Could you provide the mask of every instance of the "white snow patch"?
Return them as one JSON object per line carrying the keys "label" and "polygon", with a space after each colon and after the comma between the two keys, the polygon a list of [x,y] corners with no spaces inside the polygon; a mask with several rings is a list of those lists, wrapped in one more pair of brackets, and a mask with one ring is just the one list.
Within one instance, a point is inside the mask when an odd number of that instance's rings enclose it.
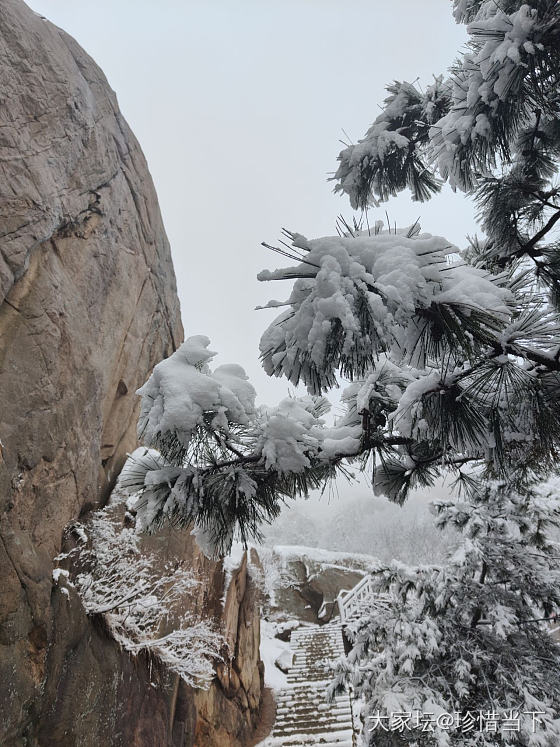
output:
{"label": "white snow patch", "polygon": [[229,554],[223,558],[223,568],[225,572],[224,590],[222,597],[222,607],[225,603],[230,584],[233,572],[237,570],[241,565],[245,550],[242,543],[234,541]]}
{"label": "white snow patch", "polygon": [[61,568],[54,568],[52,574],[53,582],[58,583],[61,577],[67,579],[69,578],[69,571]]}
{"label": "white snow patch", "polygon": [[184,447],[188,447],[196,429],[204,424],[204,415],[213,414],[212,427],[227,434],[230,423],[247,424],[254,413],[256,393],[244,371],[239,365],[233,364],[219,366],[212,372],[207,363],[216,354],[207,349],[210,341],[206,336],[198,335],[187,339],[171,356],[158,364],[149,379],[137,392],[142,398],[138,429],[139,436],[145,443],[156,444],[159,437],[168,433],[173,434]]}
{"label": "white snow patch", "polygon": [[265,668],[264,673],[265,685],[277,693],[288,685],[287,676],[276,666],[275,661],[287,651],[286,655],[293,654],[290,644],[275,638],[277,628],[275,624],[266,620],[261,620],[261,635],[260,654]]}

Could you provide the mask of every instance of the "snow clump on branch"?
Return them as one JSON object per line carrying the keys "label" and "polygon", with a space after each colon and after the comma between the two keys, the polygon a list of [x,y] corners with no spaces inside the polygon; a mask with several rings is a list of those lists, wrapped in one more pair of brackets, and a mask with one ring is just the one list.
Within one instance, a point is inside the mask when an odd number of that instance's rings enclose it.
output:
{"label": "snow clump on branch", "polygon": [[[171,356],[157,365],[148,381],[137,393],[142,397],[141,412],[138,424],[139,438],[156,445],[164,433],[173,434],[179,444],[187,451],[197,428],[206,427],[227,432],[230,424],[246,425],[254,414],[256,393],[240,365],[221,365],[212,372],[207,362],[217,354],[207,349],[211,341],[207,337],[199,335],[191,337]],[[208,423],[204,417],[204,413],[212,412],[212,419]]]}
{"label": "snow clump on branch", "polygon": [[300,265],[272,271],[262,271],[258,277],[262,281],[295,279],[292,292],[286,304],[290,308],[278,317],[263,334],[260,346],[265,371],[270,375],[285,376],[295,385],[303,381],[311,393],[316,394],[335,386],[337,369],[350,379],[367,375],[374,366],[375,357],[384,351],[400,362],[423,366],[420,354],[423,338],[444,335],[437,323],[442,310],[465,332],[482,341],[500,320],[509,319],[511,295],[499,278],[458,260],[458,249],[441,237],[415,233],[413,228],[395,231],[380,231],[370,236],[366,231],[354,236],[327,237],[309,241],[298,234],[293,234],[293,246],[304,253]]}

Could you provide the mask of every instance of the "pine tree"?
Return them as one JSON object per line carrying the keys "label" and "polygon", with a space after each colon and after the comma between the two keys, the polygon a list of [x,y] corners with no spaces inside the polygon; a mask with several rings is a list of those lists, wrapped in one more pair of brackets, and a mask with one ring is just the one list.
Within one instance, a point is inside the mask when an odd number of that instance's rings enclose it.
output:
{"label": "pine tree", "polygon": [[489,483],[483,490],[457,501],[435,502],[438,526],[452,525],[462,533],[462,541],[445,566],[408,567],[394,561],[374,575],[374,585],[381,600],[369,614],[349,627],[353,645],[348,660],[339,665],[332,694],[351,685],[366,704],[363,712],[365,743],[375,745],[497,745],[501,744],[556,745],[560,738],[559,700],[560,680],[558,644],[542,628],[560,605],[560,544],[550,541],[549,529],[560,525],[557,485],[517,494],[506,483]]}
{"label": "pine tree", "polygon": [[[431,485],[442,473],[453,478],[461,497],[435,506],[440,524],[451,523],[464,534],[461,548],[446,567],[410,569],[393,564],[374,580],[386,601],[355,625],[352,653],[337,675],[336,687],[352,682],[366,703],[365,714],[386,719],[391,711],[457,712],[458,723],[445,729],[363,732],[371,744],[481,745],[486,744],[553,745],[560,743],[559,650],[545,627],[560,605],[557,564],[560,553],[546,532],[558,519],[558,498],[539,495],[538,485],[557,469],[560,437],[560,246],[553,233],[560,216],[560,198],[556,178],[560,144],[560,5],[554,1],[455,0],[455,20],[466,23],[471,42],[446,75],[437,78],[424,93],[409,83],[391,84],[385,108],[361,141],[340,153],[336,186],[363,215],[351,224],[340,219],[337,236],[311,240],[287,230],[278,245],[264,245],[291,262],[285,268],[260,273],[260,281],[292,280],[293,288],[282,312],[263,334],[260,353],[266,373],[306,385],[308,396],[287,398],[274,407],[255,407],[255,393],[239,365],[211,368],[207,337],[190,338],[175,354],[158,365],[143,389],[139,436],[152,451],[130,469],[126,480],[142,493],[137,508],[141,526],[147,529],[167,520],[191,526],[208,553],[226,554],[236,533],[245,542],[258,535],[260,524],[277,516],[283,503],[357,467],[371,473],[375,491],[402,505],[412,487]],[[408,187],[414,200],[427,200],[446,182],[476,200],[484,239],[473,239],[463,252],[442,238],[423,233],[417,223],[400,231],[379,221],[370,226],[367,209]],[[343,378],[349,381],[343,393],[344,415],[328,422],[325,394]],[[467,715],[480,710],[497,715],[495,729],[465,729]],[[519,730],[508,729],[503,715],[519,710]],[[529,713],[539,712],[539,726],[533,734]]]}

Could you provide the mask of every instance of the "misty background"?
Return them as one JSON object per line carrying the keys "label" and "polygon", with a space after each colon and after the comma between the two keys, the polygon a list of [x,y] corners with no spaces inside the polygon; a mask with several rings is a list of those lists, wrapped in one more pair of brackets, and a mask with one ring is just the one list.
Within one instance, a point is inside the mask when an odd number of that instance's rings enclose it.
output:
{"label": "misty background", "polygon": [[[72,35],[102,68],[118,98],[120,108],[143,148],[153,177],[172,250],[186,336],[205,333],[211,340],[211,348],[219,352],[217,363],[236,362],[245,368],[259,395],[257,401],[273,404],[288,393],[288,383],[265,376],[258,359],[259,337],[276,312],[253,310],[272,298],[283,299],[290,291],[283,283],[259,283],[255,278],[260,269],[279,267],[278,257],[261,247],[262,240],[274,244],[283,226],[312,238],[335,233],[335,218],[341,213],[350,221],[353,213],[346,198],[334,195],[329,175],[336,170],[341,141],[358,141],[377,115],[386,95],[384,87],[395,79],[429,85],[433,74],[444,73],[466,38],[465,29],[453,22],[449,0],[394,0],[390,3],[370,0],[284,0],[280,2],[253,0],[99,0],[93,5],[85,0],[30,0],[30,7]],[[428,499],[447,495],[447,486],[414,495],[403,510],[374,495],[364,480],[350,486],[343,481],[325,495],[300,502],[266,531],[270,542],[314,545],[422,561],[433,559],[447,548],[448,538],[437,537],[427,510]],[[461,248],[476,229],[472,203],[447,189],[427,204],[412,203],[407,192],[368,214],[370,224],[388,214],[392,225],[411,225],[419,216],[422,230],[443,236]]]}

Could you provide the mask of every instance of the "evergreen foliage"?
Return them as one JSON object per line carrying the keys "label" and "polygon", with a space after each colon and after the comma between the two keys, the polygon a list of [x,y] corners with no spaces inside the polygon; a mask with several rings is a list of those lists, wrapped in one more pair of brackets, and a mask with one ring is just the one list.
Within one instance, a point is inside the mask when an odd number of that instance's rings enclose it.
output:
{"label": "evergreen foliage", "polygon": [[[554,745],[560,740],[558,645],[543,629],[543,624],[560,605],[559,544],[550,540],[548,529],[559,526],[560,516],[556,485],[519,495],[504,483],[490,483],[479,491],[470,491],[463,500],[434,503],[438,526],[452,525],[462,533],[462,541],[446,566],[410,567],[394,562],[374,574],[374,585],[384,601],[349,629],[353,645],[348,661],[340,666],[331,690],[333,694],[351,684],[364,701],[365,744],[382,745]],[[454,721],[443,729],[432,723],[426,732],[413,725],[429,715],[452,714]],[[408,713],[410,727],[399,733],[395,724]]]}
{"label": "evergreen foliage", "polygon": [[[463,497],[436,505],[439,524],[452,524],[464,534],[462,547],[444,568],[389,566],[377,575],[377,587],[388,601],[355,624],[351,657],[339,672],[336,687],[352,682],[366,704],[366,714],[440,709],[465,715],[477,710],[542,712],[536,732],[522,715],[519,731],[451,729],[409,734],[364,732],[364,744],[481,745],[556,745],[560,743],[560,653],[546,626],[560,606],[557,565],[560,553],[547,536],[547,527],[558,523],[558,500],[554,491],[545,498],[536,486],[557,469],[560,440],[560,244],[554,234],[560,215],[557,169],[560,152],[560,5],[554,1],[454,0],[454,19],[466,24],[471,42],[449,71],[424,92],[405,82],[391,84],[385,108],[361,141],[340,153],[336,188],[362,211],[409,187],[415,200],[428,200],[445,181],[476,200],[484,239],[474,238],[463,253],[443,238],[422,233],[418,224],[400,230],[360,221],[338,223],[338,235],[312,240],[286,230],[279,246],[264,245],[291,261],[289,267],[260,273],[262,281],[291,280],[293,288],[282,312],[263,334],[260,351],[266,372],[307,386],[308,396],[286,399],[274,407],[256,407],[254,391],[239,365],[211,368],[207,338],[190,338],[175,354],[158,365],[141,393],[140,439],[160,454],[137,459],[124,479],[141,494],[137,507],[140,525],[147,530],[165,520],[193,526],[197,539],[209,554],[226,554],[236,533],[246,542],[259,535],[259,525],[276,517],[283,502],[323,485],[336,474],[354,468],[372,471],[374,490],[402,504],[413,486],[430,486],[439,475],[452,475]],[[337,386],[341,377],[349,380],[342,397],[345,413],[329,424],[324,393]]]}
{"label": "evergreen foliage", "polygon": [[339,156],[340,165],[336,173],[337,191],[348,194],[354,208],[364,208],[409,186],[414,200],[427,200],[443,181],[474,196],[480,208],[481,225],[487,236],[484,255],[486,262],[493,259],[502,267],[528,258],[556,297],[559,279],[556,242],[545,243],[549,232],[560,217],[557,177],[560,138],[558,74],[560,67],[560,11],[556,0],[534,0],[528,3],[455,0],[455,20],[467,23],[469,42],[466,50],[456,61],[445,76],[440,76],[423,94],[410,83],[395,83],[387,88],[390,94],[385,108],[360,142],[347,147]]}

